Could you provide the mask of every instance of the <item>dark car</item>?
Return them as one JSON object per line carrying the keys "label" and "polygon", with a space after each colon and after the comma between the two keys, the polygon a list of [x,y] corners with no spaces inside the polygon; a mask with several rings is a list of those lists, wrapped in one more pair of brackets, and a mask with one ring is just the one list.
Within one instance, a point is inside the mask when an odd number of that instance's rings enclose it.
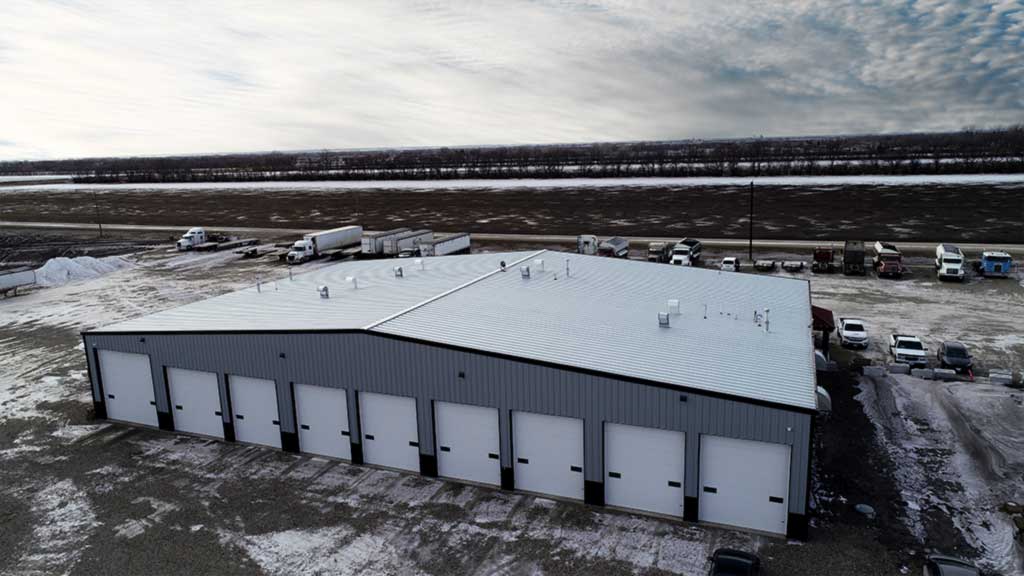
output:
{"label": "dark car", "polygon": [[955,341],[946,341],[941,344],[938,349],[937,356],[939,363],[942,368],[952,368],[958,371],[966,371],[971,369],[973,364],[973,360],[966,347],[963,343]]}
{"label": "dark car", "polygon": [[733,549],[717,549],[710,559],[710,565],[709,576],[756,576],[760,574],[760,558],[753,554]]}
{"label": "dark car", "polygon": [[924,576],[980,576],[980,571],[971,564],[955,558],[938,555],[932,555],[927,557],[923,572]]}

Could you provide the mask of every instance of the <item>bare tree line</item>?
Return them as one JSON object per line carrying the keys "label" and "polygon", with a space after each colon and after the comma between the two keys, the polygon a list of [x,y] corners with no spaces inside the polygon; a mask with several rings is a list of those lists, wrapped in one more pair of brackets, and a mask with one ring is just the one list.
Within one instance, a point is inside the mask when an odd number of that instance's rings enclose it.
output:
{"label": "bare tree line", "polygon": [[376,150],[254,153],[194,156],[103,158],[0,162],[0,174],[72,174],[77,182],[109,183],[208,182],[295,180],[391,180],[603,177],[770,176],[803,175],[878,175],[1024,172],[1024,124],[999,129],[965,129],[959,132],[881,135],[646,142]]}

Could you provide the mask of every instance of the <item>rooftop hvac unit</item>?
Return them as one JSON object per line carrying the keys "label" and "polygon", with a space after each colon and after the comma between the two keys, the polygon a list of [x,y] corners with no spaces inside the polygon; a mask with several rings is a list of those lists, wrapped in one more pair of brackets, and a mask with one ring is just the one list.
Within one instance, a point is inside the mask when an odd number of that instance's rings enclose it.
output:
{"label": "rooftop hvac unit", "polygon": [[524,265],[520,267],[521,274],[522,278],[530,278],[531,274],[529,266]]}
{"label": "rooftop hvac unit", "polygon": [[658,312],[658,320],[659,326],[664,327],[670,327],[669,313],[665,312]]}
{"label": "rooftop hvac unit", "polygon": [[322,299],[329,299],[329,289],[327,285],[322,285],[318,286],[317,290],[319,294]]}

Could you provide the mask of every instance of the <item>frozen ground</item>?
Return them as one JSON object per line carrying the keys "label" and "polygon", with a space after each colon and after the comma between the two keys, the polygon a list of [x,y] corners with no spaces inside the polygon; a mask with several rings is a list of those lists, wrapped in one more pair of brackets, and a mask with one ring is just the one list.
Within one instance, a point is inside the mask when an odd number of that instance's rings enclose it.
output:
{"label": "frozen ground", "polygon": [[[729,531],[440,481],[250,446],[213,441],[93,421],[79,333],[83,329],[149,313],[253,283],[287,277],[286,268],[265,262],[243,261],[231,253],[182,254],[163,248],[129,259],[135,264],[90,280],[77,280],[0,302],[0,568],[2,574],[195,573],[244,574],[703,574],[706,555],[719,545],[762,550],[771,575],[897,574],[910,569],[927,542],[912,545],[909,556],[882,543],[873,528],[818,521],[808,544],[796,545]],[[1008,364],[1007,355],[1020,356],[1021,348],[1007,337],[1015,332],[1012,318],[1024,315],[1023,287],[1016,281],[940,285],[923,280],[899,282],[809,274],[817,303],[864,317],[877,337],[892,322],[914,327],[931,343],[960,324],[982,362]],[[934,463],[894,451],[902,469],[895,479],[920,507],[945,506],[958,521],[954,528],[993,565],[1012,575],[1004,526],[994,521],[988,534],[975,512],[1012,493],[1012,483],[975,482],[967,460],[949,463],[942,478],[958,478],[963,490],[920,488],[911,481],[929,474],[904,474],[902,468]],[[1020,477],[1019,458],[994,439],[1013,444],[1014,424],[989,409],[985,399],[1003,391],[963,384],[955,393],[971,399],[963,403],[978,429],[1008,455],[995,463],[1001,474]],[[948,448],[955,429],[947,434],[912,432],[913,441]],[[942,410],[921,410],[931,429],[942,431]],[[913,391],[901,405],[914,407],[934,394]],[[904,447],[910,441],[898,436],[889,446]],[[930,318],[938,310],[945,310],[945,321]],[[990,534],[998,543],[979,545]],[[304,272],[325,264],[302,266]],[[917,530],[911,514],[906,523]]]}

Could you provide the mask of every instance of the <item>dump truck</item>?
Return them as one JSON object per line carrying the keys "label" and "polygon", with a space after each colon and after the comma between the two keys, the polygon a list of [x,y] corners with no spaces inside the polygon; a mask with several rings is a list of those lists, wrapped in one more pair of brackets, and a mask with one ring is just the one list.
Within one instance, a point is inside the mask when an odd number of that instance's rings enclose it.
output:
{"label": "dump truck", "polygon": [[360,244],[362,233],[362,226],[345,226],[342,227],[304,235],[303,239],[296,241],[292,246],[286,257],[288,264],[297,264],[323,256],[328,251]]}
{"label": "dump truck", "polygon": [[671,259],[671,245],[664,242],[651,242],[648,247],[648,262],[665,263]]}
{"label": "dump truck", "polygon": [[843,256],[843,275],[866,275],[866,267],[865,263],[866,255],[863,241],[847,240],[844,245]]}
{"label": "dump truck", "polygon": [[835,256],[835,251],[832,247],[824,246],[819,246],[814,248],[811,268],[813,273],[832,273],[836,271]]}
{"label": "dump truck", "polygon": [[418,245],[418,251],[420,256],[427,257],[469,253],[471,248],[471,238],[469,233],[457,233],[429,240],[421,241]]}
{"label": "dump truck", "polygon": [[672,250],[672,254],[671,263],[676,265],[693,266],[700,262],[702,251],[702,244],[699,240],[691,238],[684,238],[675,245]]}
{"label": "dump truck", "polygon": [[880,241],[876,241],[874,245],[873,267],[879,277],[885,277],[898,278],[902,276],[906,270],[902,262],[902,254],[894,244]]}
{"label": "dump truck", "polygon": [[629,241],[620,237],[613,237],[599,243],[597,255],[602,256],[620,258],[628,258],[629,252]]}
{"label": "dump truck", "polygon": [[593,255],[597,254],[599,242],[597,236],[588,234],[586,234],[577,236],[577,254]]}
{"label": "dump truck", "polygon": [[364,233],[361,242],[361,255],[364,257],[371,257],[382,256],[384,251],[384,242],[389,238],[412,230],[406,227],[401,227],[389,230]]}
{"label": "dump truck", "polygon": [[383,256],[397,256],[402,252],[417,247],[420,242],[433,239],[433,231],[423,229],[421,230],[413,230],[388,237],[384,240],[383,251]]}
{"label": "dump truck", "polygon": [[982,257],[977,267],[979,273],[985,277],[998,277],[1005,278],[1009,277],[1013,264],[1010,254],[1000,251],[987,251],[982,253]]}
{"label": "dump truck", "polygon": [[965,278],[965,256],[958,246],[950,244],[939,244],[936,249],[935,267],[938,280],[954,280],[963,281]]}

